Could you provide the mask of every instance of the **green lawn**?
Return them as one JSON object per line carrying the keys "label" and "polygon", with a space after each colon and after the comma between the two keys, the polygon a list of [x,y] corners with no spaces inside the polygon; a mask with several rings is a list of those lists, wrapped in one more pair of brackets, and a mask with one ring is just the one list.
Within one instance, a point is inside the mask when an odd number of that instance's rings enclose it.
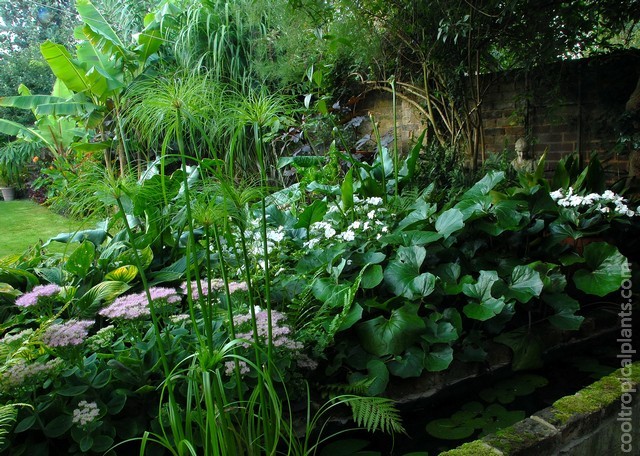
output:
{"label": "green lawn", "polygon": [[[92,228],[92,226],[81,227],[82,223],[67,219],[29,200],[17,200],[15,201],[0,201],[0,257],[7,255],[21,253],[40,239],[44,241],[62,232],[72,232],[80,228],[85,229]],[[54,243],[51,249],[62,252],[65,248],[65,244]]]}

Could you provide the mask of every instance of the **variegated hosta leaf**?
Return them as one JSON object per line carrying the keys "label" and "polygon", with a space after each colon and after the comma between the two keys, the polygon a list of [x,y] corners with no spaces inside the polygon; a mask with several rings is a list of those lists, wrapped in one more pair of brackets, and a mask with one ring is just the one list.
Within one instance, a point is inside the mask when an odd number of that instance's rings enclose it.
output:
{"label": "variegated hosta leaf", "polygon": [[128,283],[132,281],[138,274],[138,270],[136,266],[132,265],[125,265],[114,270],[108,273],[105,277],[106,280],[114,281],[118,281]]}

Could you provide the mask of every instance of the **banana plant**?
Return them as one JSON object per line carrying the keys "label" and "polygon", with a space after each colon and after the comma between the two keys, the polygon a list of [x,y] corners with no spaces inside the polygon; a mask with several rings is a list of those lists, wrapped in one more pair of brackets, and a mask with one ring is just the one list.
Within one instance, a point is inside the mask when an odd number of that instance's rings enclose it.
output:
{"label": "banana plant", "polygon": [[29,140],[40,140],[57,157],[65,147],[79,146],[58,136],[52,138],[50,132],[68,132],[72,122],[86,129],[96,129],[91,138],[80,136],[86,145],[91,139],[91,150],[104,149],[106,165],[111,168],[111,149],[115,147],[120,165],[121,174],[125,173],[127,164],[130,160],[126,140],[120,119],[122,95],[129,84],[144,72],[153,61],[163,41],[161,35],[162,12],[146,15],[144,31],[135,35],[135,42],[126,44],[89,0],[78,0],[76,4],[78,13],[84,24],[75,29],[75,36],[79,41],[74,56],[63,46],[47,40],[40,47],[43,56],[57,79],[52,95],[33,95],[24,90],[19,96],[0,98],[0,105],[32,110],[38,120],[36,127],[29,127],[5,120],[0,120],[0,132],[11,135],[20,135]]}

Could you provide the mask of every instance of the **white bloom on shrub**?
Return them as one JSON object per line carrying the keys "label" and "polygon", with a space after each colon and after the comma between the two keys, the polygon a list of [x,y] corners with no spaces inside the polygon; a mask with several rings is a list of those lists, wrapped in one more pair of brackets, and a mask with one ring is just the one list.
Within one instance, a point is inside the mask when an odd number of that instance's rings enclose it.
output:
{"label": "white bloom on shrub", "polygon": [[362,224],[360,221],[355,221],[351,224],[351,228],[355,230],[360,229],[360,228]]}
{"label": "white bloom on shrub", "polygon": [[[606,190],[602,195],[595,193],[591,193],[585,196],[574,194],[573,188],[569,187],[567,191],[560,189],[550,193],[551,198],[561,207],[575,207],[575,208],[596,206],[601,213],[608,214],[613,213],[630,217],[636,216],[637,212],[629,209],[624,198],[616,194],[610,190]],[[612,204],[616,207],[611,207],[606,205]]]}
{"label": "white bloom on shrub", "polygon": [[365,203],[374,206],[380,206],[383,202],[382,198],[378,197],[368,197],[367,199],[366,197]]}
{"label": "white bloom on shrub", "polygon": [[267,238],[272,241],[277,243],[281,242],[284,238],[285,237],[284,228],[283,226],[279,226],[276,230],[268,230],[267,234]]}
{"label": "white bloom on shrub", "polygon": [[320,242],[320,239],[318,238],[313,238],[309,240],[304,242],[303,245],[306,248],[312,249],[313,248]]}
{"label": "white bloom on shrub", "polygon": [[94,421],[99,415],[99,410],[98,406],[96,402],[88,402],[85,400],[83,400],[78,403],[78,407],[73,412],[72,422],[77,425],[84,426]]}
{"label": "white bloom on shrub", "polygon": [[327,239],[329,239],[333,237],[337,232],[336,231],[333,227],[329,226],[325,228],[324,234]]}
{"label": "white bloom on shrub", "polygon": [[375,218],[375,210],[372,210],[367,213],[367,215],[368,219],[372,219],[371,220]]}
{"label": "white bloom on shrub", "polygon": [[342,239],[345,241],[349,242],[354,240],[355,238],[355,232],[351,230],[347,230],[346,232],[342,233]]}

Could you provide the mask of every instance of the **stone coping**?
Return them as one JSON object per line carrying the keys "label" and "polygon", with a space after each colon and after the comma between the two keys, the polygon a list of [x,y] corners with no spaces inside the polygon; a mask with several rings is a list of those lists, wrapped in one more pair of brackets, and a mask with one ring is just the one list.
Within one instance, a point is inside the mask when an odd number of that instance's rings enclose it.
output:
{"label": "stone coping", "polygon": [[[640,413],[640,396],[637,391],[640,380],[640,362],[635,362],[601,379],[572,395],[561,398],[552,405],[513,425],[483,438],[462,445],[454,449],[440,453],[440,456],[543,456],[561,454],[579,454],[583,456],[596,456],[596,453],[575,452],[571,451],[572,442],[584,442],[587,436],[596,433],[606,421],[610,421],[619,431],[623,410],[633,410],[634,415]],[[637,438],[640,425],[640,416],[634,418],[635,427],[632,431]],[[606,455],[623,454],[626,452],[610,448]],[[640,440],[636,438],[634,450],[640,449]]]}

